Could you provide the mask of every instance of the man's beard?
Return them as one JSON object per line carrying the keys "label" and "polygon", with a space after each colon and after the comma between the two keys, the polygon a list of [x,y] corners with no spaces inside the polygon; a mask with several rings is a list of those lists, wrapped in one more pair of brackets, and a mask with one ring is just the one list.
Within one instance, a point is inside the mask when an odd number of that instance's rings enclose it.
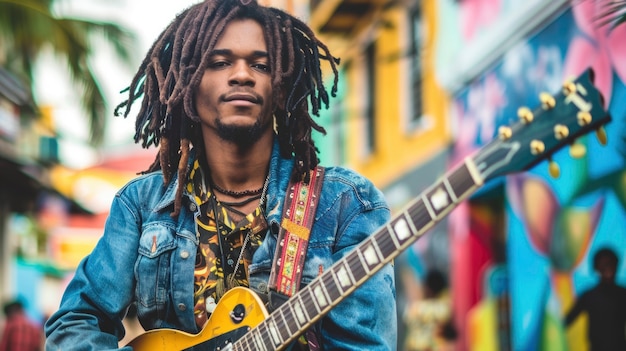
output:
{"label": "man's beard", "polygon": [[216,119],[217,135],[222,139],[243,147],[249,147],[258,141],[269,126],[269,124],[262,124],[261,119],[257,119],[255,123],[251,126],[227,125],[222,123],[220,119]]}

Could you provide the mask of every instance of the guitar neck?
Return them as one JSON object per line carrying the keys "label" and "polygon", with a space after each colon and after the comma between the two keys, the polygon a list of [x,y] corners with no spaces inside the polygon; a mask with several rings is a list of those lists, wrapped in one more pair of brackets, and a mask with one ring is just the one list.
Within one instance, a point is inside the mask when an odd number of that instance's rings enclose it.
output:
{"label": "guitar neck", "polygon": [[356,248],[314,280],[277,309],[265,320],[233,344],[233,350],[280,350],[295,339],[359,286],[419,238],[458,204],[482,185],[483,179],[472,158],[468,157],[462,164],[449,172],[435,184],[426,190],[390,221],[361,243]]}

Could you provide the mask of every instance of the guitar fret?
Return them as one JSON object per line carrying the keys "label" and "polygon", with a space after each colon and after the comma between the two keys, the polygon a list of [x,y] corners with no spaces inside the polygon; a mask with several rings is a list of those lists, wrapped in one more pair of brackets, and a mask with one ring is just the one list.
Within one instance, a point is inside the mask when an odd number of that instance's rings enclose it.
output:
{"label": "guitar fret", "polygon": [[286,309],[283,312],[283,316],[288,322],[290,326],[293,330],[297,331],[302,328],[303,324],[303,316],[297,316],[294,307],[294,303],[296,306],[299,302],[299,300],[295,298],[292,298],[280,308]]}
{"label": "guitar fret", "polygon": [[[476,186],[469,188],[472,189],[482,186],[485,180],[481,177],[481,173],[478,169],[473,158],[467,157],[464,164],[470,177],[467,178],[472,179],[473,183]],[[461,193],[463,194],[463,198],[467,195],[469,195],[469,193]]]}
{"label": "guitar fret", "polygon": [[453,203],[459,202],[458,201],[458,199],[453,188],[452,187],[448,178],[444,178],[443,183],[447,190],[448,195],[452,198]]}
{"label": "guitar fret", "polygon": [[396,247],[396,249],[402,248],[407,241],[411,238],[412,234],[408,224],[405,218],[399,216],[387,225],[387,230],[389,231],[391,239]]}
{"label": "guitar fret", "polygon": [[418,232],[413,225],[413,222],[406,211],[403,211],[404,216],[399,216],[390,222],[391,223],[387,226],[390,233],[391,238],[393,239],[397,249],[403,248],[407,242],[411,239],[412,236],[418,234]]}
{"label": "guitar fret", "polygon": [[331,270],[327,274],[322,276],[322,281],[330,300],[333,301],[337,299],[341,296],[343,292],[341,291],[337,281],[335,277],[335,272]]}
{"label": "guitar fret", "polygon": [[249,333],[245,335],[240,339],[241,341],[240,343],[243,345],[245,342],[245,346],[242,351],[245,350],[253,350],[253,349],[250,344],[249,336],[252,335]]}
{"label": "guitar fret", "polygon": [[[344,276],[340,278],[340,274],[344,274],[346,273],[343,264],[341,264],[331,269],[331,275],[334,281],[335,288],[339,296],[343,295],[346,291],[345,287],[351,285],[349,284],[350,280],[349,277]],[[343,281],[341,280],[344,279]]]}
{"label": "guitar fret", "polygon": [[270,318],[266,319],[266,323],[268,330],[269,336],[270,336],[273,343],[273,345],[281,345],[283,338],[278,334],[285,328],[281,328],[278,324],[276,320],[277,315],[273,314]]}
{"label": "guitar fret", "polygon": [[283,342],[288,339],[298,331],[291,324],[293,319],[287,318],[290,316],[285,316],[285,310],[288,309],[287,304],[283,304],[278,310],[277,313],[281,318],[281,325],[278,325],[278,329],[280,332],[281,337]]}
{"label": "guitar fret", "polygon": [[[363,256],[363,254],[361,250],[357,249],[357,256],[359,259],[360,264],[363,268],[365,273],[363,276],[364,277],[368,276],[370,271],[369,266],[367,263],[366,259]],[[361,280],[361,278],[358,279]]]}
{"label": "guitar fret", "polygon": [[301,327],[300,323],[297,321],[291,305],[292,304],[285,304],[282,311],[283,313],[283,318],[287,319],[287,324],[290,331],[291,335],[293,335],[297,334]]}
{"label": "guitar fret", "polygon": [[[415,219],[411,217],[408,210],[404,211],[403,215],[405,218],[413,235],[419,236],[423,233],[417,228],[422,228],[418,226],[416,226]],[[421,203],[421,199],[417,199],[412,206],[412,207],[417,208],[421,205],[421,206],[425,206]]]}
{"label": "guitar fret", "polygon": [[[270,328],[270,322],[265,322],[267,323],[264,323],[265,330],[263,331],[262,338],[263,347],[267,350],[272,350],[276,348],[274,345],[272,337],[272,331]],[[271,327],[276,328],[276,327],[274,323]]]}
{"label": "guitar fret", "polygon": [[352,274],[354,279],[353,283],[355,284],[363,278],[367,276],[366,268],[360,256],[360,252],[358,249],[346,256],[346,261],[350,271]]}
{"label": "guitar fret", "polygon": [[425,209],[429,215],[430,217],[429,223],[431,220],[435,220],[437,216],[436,213],[431,206],[431,205],[427,198],[426,199],[426,194],[422,194],[421,196],[422,204],[423,204]]}
{"label": "guitar fret", "polygon": [[439,219],[442,215],[453,203],[445,186],[441,182],[433,187],[427,192],[425,196],[428,201],[428,205],[434,213],[435,215],[432,219]]}
{"label": "guitar fret", "polygon": [[254,334],[254,345],[255,345],[254,349],[257,350],[265,349],[265,346],[261,337],[261,329],[263,326],[263,324],[262,323],[259,327],[259,331],[258,332]]}
{"label": "guitar fret", "polygon": [[[401,234],[396,233],[392,226],[392,223],[388,223],[386,226],[387,230],[388,231],[390,235],[389,235],[395,247],[398,249],[402,247],[402,243],[400,237],[406,237],[406,238],[410,237],[410,233],[407,232],[409,231],[401,230]],[[402,222],[401,226],[403,224],[405,228],[407,223],[401,220],[398,222]]]}
{"label": "guitar fret", "polygon": [[321,311],[321,310],[317,304],[313,295],[312,288],[311,290],[310,286],[306,286],[305,288],[301,290],[302,292],[305,309],[307,313],[307,315],[312,317],[318,315]]}
{"label": "guitar fret", "polygon": [[482,180],[476,178],[478,177],[476,168],[472,160],[468,158],[464,164],[456,169],[448,178],[453,191],[458,199],[462,199],[469,195],[474,189],[481,185],[482,185]]}
{"label": "guitar fret", "polygon": [[396,244],[393,239],[394,235],[387,230],[382,230],[374,235],[374,239],[376,242],[380,253],[383,258],[383,260],[391,256],[397,249]]}
{"label": "guitar fret", "polygon": [[335,272],[336,277],[338,281],[338,287],[339,285],[344,293],[348,288],[349,288],[356,283],[356,281],[345,259],[343,259],[336,265]]}
{"label": "guitar fret", "polygon": [[[379,245],[380,233],[377,234],[379,235],[375,235],[371,237],[371,243],[374,251],[378,257],[378,260],[376,260],[376,264],[372,266],[377,266],[382,262],[383,262],[386,257],[382,252],[380,247]],[[382,237],[383,242],[386,241]],[[384,237],[384,232],[383,235]]]}
{"label": "guitar fret", "polygon": [[320,312],[328,308],[330,304],[330,300],[322,284],[318,282],[314,282],[316,283],[311,284],[311,288],[316,299],[315,300],[317,303],[319,307]]}
{"label": "guitar fret", "polygon": [[254,337],[256,334],[257,329],[253,329],[253,330],[244,336],[246,340],[247,348],[249,350],[255,350],[256,348],[254,344]]}
{"label": "guitar fret", "polygon": [[259,339],[258,340],[263,350],[269,350],[266,343],[267,341],[271,341],[270,336],[270,331],[269,331],[267,323],[262,323],[264,324],[261,324],[259,329],[260,331]]}
{"label": "guitar fret", "polygon": [[306,325],[307,321],[311,319],[311,317],[307,312],[305,308],[304,309],[305,306],[300,295],[298,295],[296,301],[294,301],[294,305],[293,306],[294,310],[294,314],[297,318],[298,322],[300,323],[300,327]]}
{"label": "guitar fret", "polygon": [[370,275],[370,273],[374,268],[380,264],[380,259],[379,254],[377,249],[372,241],[371,236],[364,244],[364,250],[357,250],[361,258],[365,264],[367,271],[367,275]]}
{"label": "guitar fret", "polygon": [[427,210],[427,206],[424,201],[420,199],[420,201],[417,201],[414,206],[411,206],[408,211],[408,217],[413,220],[408,222],[414,226],[414,228],[417,228],[416,231],[418,235],[422,235],[432,224],[432,218],[430,214]]}

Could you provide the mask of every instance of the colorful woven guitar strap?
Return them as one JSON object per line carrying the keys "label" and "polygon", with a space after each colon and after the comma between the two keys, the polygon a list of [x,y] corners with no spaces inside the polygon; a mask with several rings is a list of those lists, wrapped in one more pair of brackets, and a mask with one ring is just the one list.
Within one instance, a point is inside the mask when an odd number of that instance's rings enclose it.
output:
{"label": "colorful woven guitar strap", "polygon": [[[311,171],[309,185],[302,182],[290,182],[284,205],[283,216],[279,233],[275,255],[269,282],[270,289],[288,298],[294,295],[299,290],[311,230],[315,216],[323,181],[324,167],[319,166]],[[318,350],[317,337],[310,331],[306,334],[310,350]]]}

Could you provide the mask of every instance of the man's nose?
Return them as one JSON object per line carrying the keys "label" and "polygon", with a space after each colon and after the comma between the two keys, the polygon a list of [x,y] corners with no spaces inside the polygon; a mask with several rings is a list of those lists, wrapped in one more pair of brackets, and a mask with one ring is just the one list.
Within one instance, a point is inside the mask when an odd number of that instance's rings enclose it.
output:
{"label": "man's nose", "polygon": [[248,63],[243,60],[237,60],[233,65],[232,74],[230,80],[230,85],[254,85],[254,77],[252,73],[252,68],[248,64]]}

